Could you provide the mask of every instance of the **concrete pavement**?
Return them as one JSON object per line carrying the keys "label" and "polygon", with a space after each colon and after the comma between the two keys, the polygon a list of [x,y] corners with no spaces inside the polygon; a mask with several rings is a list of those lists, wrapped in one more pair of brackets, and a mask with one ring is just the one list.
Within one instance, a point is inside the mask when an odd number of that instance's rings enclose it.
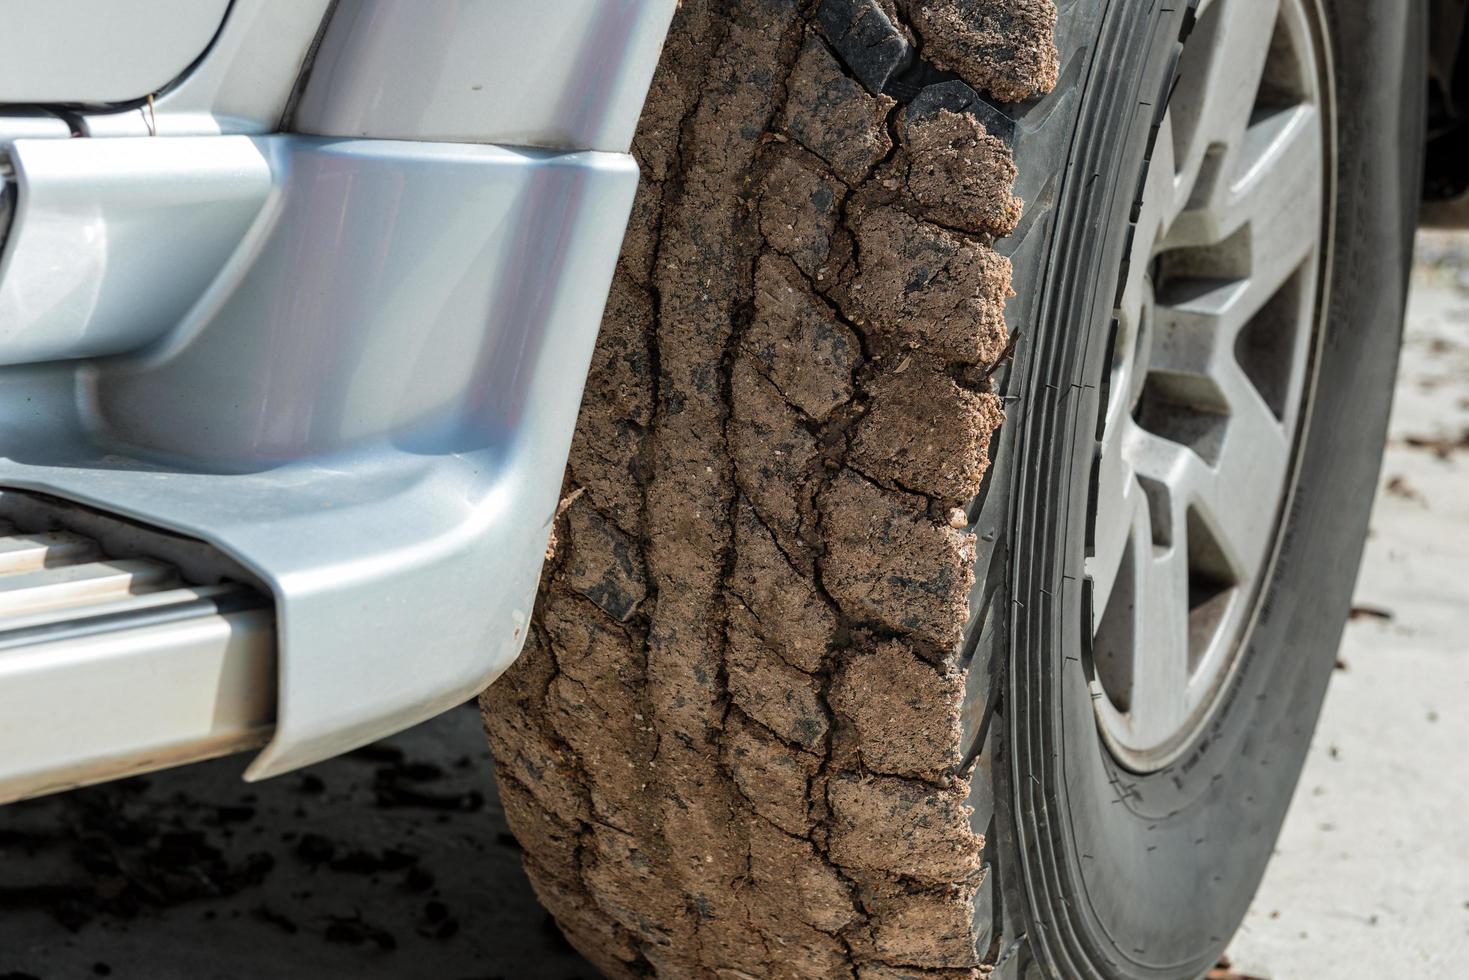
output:
{"label": "concrete pavement", "polygon": [[1277,851],[1252,909],[1231,950],[1237,971],[1278,980],[1347,980],[1374,978],[1417,980],[1469,976],[1469,236],[1422,235],[1387,452],[1357,593],[1358,614],[1348,625],[1320,724]]}

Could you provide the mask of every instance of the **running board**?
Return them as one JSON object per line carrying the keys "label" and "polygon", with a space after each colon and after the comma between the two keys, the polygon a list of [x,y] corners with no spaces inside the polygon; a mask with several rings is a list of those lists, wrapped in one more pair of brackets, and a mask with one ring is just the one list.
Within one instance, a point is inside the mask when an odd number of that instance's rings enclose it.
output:
{"label": "running board", "polygon": [[[0,516],[0,803],[222,755],[265,744],[272,732],[275,709],[275,641],[271,602],[249,586],[226,580],[191,585],[177,564],[154,557],[117,557],[116,533],[87,534],[55,528],[25,533]],[[91,513],[92,524],[111,520]]]}

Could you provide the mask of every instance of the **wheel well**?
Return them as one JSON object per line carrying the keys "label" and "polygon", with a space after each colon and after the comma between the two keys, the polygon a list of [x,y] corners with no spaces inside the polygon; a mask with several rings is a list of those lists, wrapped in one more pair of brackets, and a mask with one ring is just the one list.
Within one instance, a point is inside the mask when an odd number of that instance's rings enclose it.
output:
{"label": "wheel well", "polygon": [[1469,93],[1469,6],[1469,0],[1431,0],[1429,37],[1427,55],[1428,112],[1424,191],[1425,201],[1446,202],[1463,197],[1469,190]]}

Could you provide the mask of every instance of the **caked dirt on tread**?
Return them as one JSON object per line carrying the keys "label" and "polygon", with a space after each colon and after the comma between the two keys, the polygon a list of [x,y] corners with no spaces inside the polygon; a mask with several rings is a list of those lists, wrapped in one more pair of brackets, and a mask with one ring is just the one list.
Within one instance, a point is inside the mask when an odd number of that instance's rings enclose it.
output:
{"label": "caked dirt on tread", "polygon": [[898,0],[922,41],[924,53],[936,67],[952,70],[975,88],[988,92],[1001,102],[1018,102],[1051,91],[1058,79],[1058,56],[1054,41],[1056,12],[1053,0]]}
{"label": "caked dirt on tread", "polygon": [[[482,698],[508,821],[525,848],[529,878],[571,942],[610,977],[961,977],[984,973],[969,926],[983,840],[970,827],[958,716],[964,689],[958,659],[977,544],[952,515],[977,493],[1001,410],[985,371],[1005,351],[1010,264],[991,247],[1020,218],[1009,149],[973,117],[944,110],[911,118],[894,98],[869,92],[848,73],[816,26],[818,4],[779,0],[734,4],[685,0],[676,16],[633,149],[644,172],[582,408],[556,533],[526,653]],[[931,5],[878,4],[916,43],[935,44],[961,78],[1004,99],[1037,94],[1055,81],[1049,0],[978,0]]]}

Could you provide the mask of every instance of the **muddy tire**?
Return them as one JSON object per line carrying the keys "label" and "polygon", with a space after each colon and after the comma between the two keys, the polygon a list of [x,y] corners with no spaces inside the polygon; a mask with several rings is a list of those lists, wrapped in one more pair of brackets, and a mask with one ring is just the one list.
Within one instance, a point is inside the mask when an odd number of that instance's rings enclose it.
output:
{"label": "muddy tire", "polygon": [[[1213,964],[1256,887],[1304,755],[1338,633],[1288,612],[1253,634],[1207,720],[1167,764],[1142,772],[1117,762],[1091,706],[1102,691],[1087,554],[1095,550],[1096,476],[1140,205],[1197,6],[1038,0],[765,0],[740,4],[685,0],[677,13],[634,148],[644,174],[590,377],[530,638],[522,658],[481,699],[505,811],[537,893],[573,945],[609,977],[1189,977]],[[1343,621],[1386,415],[1410,230],[1411,136],[1387,129],[1338,137],[1333,171],[1358,191],[1322,225],[1323,269],[1353,269],[1371,235],[1390,272],[1371,294],[1339,274],[1295,463],[1276,538],[1316,534],[1263,572],[1253,601]],[[1330,1],[1318,26],[1352,71],[1336,79],[1332,118],[1419,118],[1404,64],[1420,26],[1409,13],[1375,13],[1371,31]],[[1335,479],[1349,499],[1324,528],[1301,516]],[[1322,411],[1354,413],[1350,427],[1321,424]],[[1310,584],[1316,559],[1346,570]]]}

